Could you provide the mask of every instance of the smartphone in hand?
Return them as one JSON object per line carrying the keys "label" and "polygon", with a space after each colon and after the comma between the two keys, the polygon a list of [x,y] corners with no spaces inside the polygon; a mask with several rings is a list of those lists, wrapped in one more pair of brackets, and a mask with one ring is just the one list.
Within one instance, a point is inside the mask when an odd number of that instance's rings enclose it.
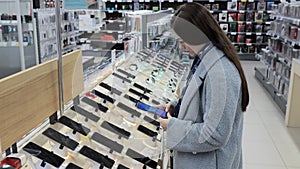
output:
{"label": "smartphone in hand", "polygon": [[136,106],[140,109],[154,114],[159,116],[163,118],[167,118],[167,112],[156,107],[148,105],[148,104],[141,102],[137,102]]}

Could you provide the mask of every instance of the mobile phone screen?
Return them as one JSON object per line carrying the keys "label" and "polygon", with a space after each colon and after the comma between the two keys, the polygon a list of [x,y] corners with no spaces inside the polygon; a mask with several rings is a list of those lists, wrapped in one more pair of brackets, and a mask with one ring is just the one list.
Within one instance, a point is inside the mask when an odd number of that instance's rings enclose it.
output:
{"label": "mobile phone screen", "polygon": [[142,109],[140,110],[144,110],[146,111],[157,115],[163,118],[167,118],[167,112],[158,108],[151,106],[142,102],[138,102],[137,104],[137,108]]}

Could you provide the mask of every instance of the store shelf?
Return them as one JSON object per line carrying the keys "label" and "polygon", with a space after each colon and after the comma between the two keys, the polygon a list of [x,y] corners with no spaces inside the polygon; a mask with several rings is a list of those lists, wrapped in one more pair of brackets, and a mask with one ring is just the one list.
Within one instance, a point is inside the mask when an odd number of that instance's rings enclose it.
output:
{"label": "store shelf", "polygon": [[256,32],[227,32],[227,34],[234,35],[244,34],[247,35],[266,35],[266,33]]}
{"label": "store shelf", "polygon": [[132,10],[101,10],[102,12],[115,13],[122,13],[129,12]]}
{"label": "store shelf", "polygon": [[104,22],[113,23],[125,23],[125,20],[103,20]]}
{"label": "store shelf", "polygon": [[220,23],[231,23],[246,24],[263,24],[268,25],[272,23],[269,21],[265,22],[261,21],[262,22],[248,21],[217,21]]}
{"label": "store shelf", "polygon": [[269,44],[265,43],[240,43],[234,42],[231,44],[236,45],[240,45],[253,46],[265,46]]}
{"label": "store shelf", "polygon": [[97,42],[110,43],[115,43],[113,44],[122,43],[124,42],[121,40],[107,40],[93,39],[89,39],[90,41]]}
{"label": "store shelf", "polygon": [[275,38],[275,39],[279,39],[284,42],[287,43],[287,42],[291,43],[292,47],[293,46],[297,45],[300,46],[300,42],[299,41],[295,41],[281,35],[280,35],[277,33],[270,31],[269,32],[268,30],[267,35],[269,35]]}
{"label": "store shelf", "polygon": [[255,12],[259,12],[264,13],[262,12],[267,13],[272,13],[272,11],[260,10],[210,10],[210,13],[246,13]]}
{"label": "store shelf", "polygon": [[12,20],[0,20],[0,25],[17,25],[17,21],[16,20],[10,21]]}
{"label": "store shelf", "polygon": [[238,53],[238,55],[241,61],[242,60],[246,60],[257,61],[256,56],[255,58],[256,54],[254,53]]}
{"label": "store shelf", "polygon": [[281,20],[292,24],[299,25],[300,25],[300,19],[288,17],[279,15],[274,15],[275,18],[276,16],[276,20]]}
{"label": "store shelf", "polygon": [[120,34],[125,33],[125,31],[115,30],[100,30],[100,32],[111,33],[119,33]]}
{"label": "store shelf", "polygon": [[283,96],[276,94],[278,93],[275,87],[269,82],[268,81],[265,77],[263,72],[266,70],[263,68],[255,68],[255,76],[256,78],[261,84],[268,92],[275,102],[279,107],[282,111],[284,115],[285,114],[287,101],[285,100]]}

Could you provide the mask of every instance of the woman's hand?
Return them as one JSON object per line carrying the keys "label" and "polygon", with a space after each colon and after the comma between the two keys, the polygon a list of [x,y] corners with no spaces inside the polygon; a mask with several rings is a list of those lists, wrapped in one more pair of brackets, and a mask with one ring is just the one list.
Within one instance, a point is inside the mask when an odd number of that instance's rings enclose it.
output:
{"label": "woman's hand", "polygon": [[165,111],[171,114],[172,115],[174,108],[174,107],[170,102],[166,104],[163,104],[155,106],[156,107]]}
{"label": "woman's hand", "polygon": [[162,130],[167,130],[168,124],[172,116],[171,117],[170,113],[167,113],[167,119],[164,119],[160,117],[159,116],[158,121],[160,122],[160,126],[164,129]]}

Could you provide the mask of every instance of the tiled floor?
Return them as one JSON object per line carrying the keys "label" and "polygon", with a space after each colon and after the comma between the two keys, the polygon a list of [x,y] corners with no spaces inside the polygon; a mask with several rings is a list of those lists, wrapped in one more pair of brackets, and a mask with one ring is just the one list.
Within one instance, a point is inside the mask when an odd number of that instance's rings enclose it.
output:
{"label": "tiled floor", "polygon": [[259,67],[263,65],[259,62],[251,61],[242,61],[243,68],[247,77],[250,95],[250,105],[245,115],[243,144],[244,162],[244,169],[300,169],[300,128],[286,128],[284,120],[285,116],[266,91],[254,77],[254,66]]}

